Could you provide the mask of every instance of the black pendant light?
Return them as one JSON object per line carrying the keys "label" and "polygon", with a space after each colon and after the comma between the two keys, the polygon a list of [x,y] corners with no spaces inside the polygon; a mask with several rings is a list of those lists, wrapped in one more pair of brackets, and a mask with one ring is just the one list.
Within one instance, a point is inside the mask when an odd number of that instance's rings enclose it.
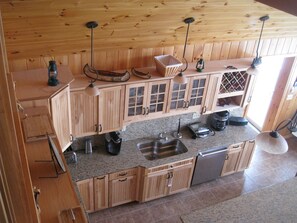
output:
{"label": "black pendant light", "polygon": [[188,38],[188,35],[190,24],[194,22],[196,20],[192,17],[187,17],[189,18],[184,19],[184,23],[188,24],[187,29],[185,41],[183,53],[183,61],[185,61],[186,67],[179,72],[173,79],[174,82],[178,84],[183,84],[187,83],[187,79],[186,78],[183,74],[183,72],[187,70],[188,66],[188,63],[186,59],[185,58],[186,47]]}
{"label": "black pendant light", "polygon": [[[85,88],[85,93],[89,95],[90,96],[98,96],[100,93],[99,89],[93,84],[97,81],[96,80],[95,78],[92,78],[89,85]],[[94,21],[89,21],[91,22],[86,23],[86,27],[90,29],[91,29],[91,67],[93,67],[93,29],[97,27],[98,25],[98,23]]]}
{"label": "black pendant light", "polygon": [[262,27],[261,29],[259,38],[256,51],[256,57],[254,58],[250,67],[247,71],[249,74],[253,74],[253,75],[257,74],[258,70],[257,71],[257,66],[259,66],[262,62],[261,56],[259,56],[259,48],[261,40],[262,34],[264,28],[265,20],[266,22],[269,18],[269,16],[267,15],[260,17],[259,20],[262,21]]}

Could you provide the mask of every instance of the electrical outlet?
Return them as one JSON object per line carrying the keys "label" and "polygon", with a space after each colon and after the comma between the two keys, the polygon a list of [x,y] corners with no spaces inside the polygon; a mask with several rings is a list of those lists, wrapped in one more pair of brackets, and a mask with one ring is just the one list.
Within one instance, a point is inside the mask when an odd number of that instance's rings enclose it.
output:
{"label": "electrical outlet", "polygon": [[199,114],[195,112],[196,113],[193,113],[192,119],[196,119],[199,118]]}

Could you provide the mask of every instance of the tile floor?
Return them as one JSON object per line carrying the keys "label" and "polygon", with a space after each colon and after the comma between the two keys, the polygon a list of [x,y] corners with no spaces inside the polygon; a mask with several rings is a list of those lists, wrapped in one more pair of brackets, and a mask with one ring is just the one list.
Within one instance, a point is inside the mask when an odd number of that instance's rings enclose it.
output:
{"label": "tile floor", "polygon": [[191,187],[188,191],[140,204],[135,202],[100,211],[89,215],[91,223],[182,223],[180,216],[188,213],[194,210],[201,209],[206,207],[241,195],[247,193],[281,182],[294,177],[297,171],[297,137],[292,137],[287,140],[289,145],[289,151],[282,155],[273,155],[257,150],[255,152],[252,160],[251,167],[243,172],[238,173],[220,178],[214,181]]}

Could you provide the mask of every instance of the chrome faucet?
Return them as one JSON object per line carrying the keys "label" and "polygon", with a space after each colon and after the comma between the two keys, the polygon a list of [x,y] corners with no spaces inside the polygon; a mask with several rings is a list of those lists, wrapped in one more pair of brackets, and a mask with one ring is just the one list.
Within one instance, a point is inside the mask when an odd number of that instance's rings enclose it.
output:
{"label": "chrome faucet", "polygon": [[159,140],[163,140],[167,141],[168,139],[169,138],[165,135],[168,133],[164,132],[160,132],[162,133],[159,133],[158,138]]}

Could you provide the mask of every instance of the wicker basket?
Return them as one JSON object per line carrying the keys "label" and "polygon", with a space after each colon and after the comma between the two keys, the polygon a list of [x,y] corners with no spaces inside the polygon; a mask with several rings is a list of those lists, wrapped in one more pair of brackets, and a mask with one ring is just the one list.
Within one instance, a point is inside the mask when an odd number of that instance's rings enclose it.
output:
{"label": "wicker basket", "polygon": [[175,75],[177,72],[179,67],[182,66],[182,62],[180,61],[176,58],[171,55],[159,55],[161,56],[156,56],[154,57],[156,65],[156,69],[158,73],[159,73],[163,76],[166,77]]}

